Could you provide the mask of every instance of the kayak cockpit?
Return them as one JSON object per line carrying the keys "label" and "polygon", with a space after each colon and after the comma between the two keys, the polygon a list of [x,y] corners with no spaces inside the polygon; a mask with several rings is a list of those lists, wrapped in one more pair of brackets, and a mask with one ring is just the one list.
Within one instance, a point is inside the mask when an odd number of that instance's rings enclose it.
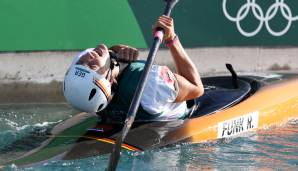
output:
{"label": "kayak cockpit", "polygon": [[234,105],[242,101],[246,98],[252,94],[261,87],[260,85],[256,86],[256,84],[262,84],[251,78],[241,77],[237,78],[237,85],[235,85],[235,81],[233,77],[227,76],[220,76],[218,77],[210,77],[202,78],[203,83],[205,91],[203,95],[197,99],[187,102],[191,109],[194,105],[196,109],[195,109],[190,116],[190,118],[200,117],[201,116],[215,113],[221,110],[225,109]]}

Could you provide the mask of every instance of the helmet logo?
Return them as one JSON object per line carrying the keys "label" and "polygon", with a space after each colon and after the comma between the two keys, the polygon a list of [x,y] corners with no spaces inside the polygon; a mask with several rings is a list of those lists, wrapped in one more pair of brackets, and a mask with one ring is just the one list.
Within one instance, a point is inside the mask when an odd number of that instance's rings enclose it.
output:
{"label": "helmet logo", "polygon": [[90,72],[84,69],[77,67],[75,67],[76,71],[75,69],[75,75],[79,77],[83,77],[81,78],[85,77],[86,73],[90,73]]}

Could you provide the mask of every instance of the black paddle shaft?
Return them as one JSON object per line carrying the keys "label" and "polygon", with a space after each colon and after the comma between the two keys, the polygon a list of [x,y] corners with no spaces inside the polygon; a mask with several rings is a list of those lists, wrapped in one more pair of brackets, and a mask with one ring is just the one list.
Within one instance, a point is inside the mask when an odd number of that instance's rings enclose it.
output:
{"label": "black paddle shaft", "polygon": [[[125,122],[124,126],[122,129],[121,134],[117,135],[116,143],[114,147],[111,155],[109,161],[108,171],[112,171],[116,170],[118,162],[120,158],[121,146],[134,121],[140,102],[148,77],[150,71],[156,56],[158,50],[162,40],[164,32],[160,29],[156,30],[162,33],[161,34],[160,36],[155,36],[154,39],[153,43],[151,47],[141,76],[133,98]],[[179,0],[166,0],[166,6],[163,14],[167,16],[170,16],[172,10],[178,1]]]}

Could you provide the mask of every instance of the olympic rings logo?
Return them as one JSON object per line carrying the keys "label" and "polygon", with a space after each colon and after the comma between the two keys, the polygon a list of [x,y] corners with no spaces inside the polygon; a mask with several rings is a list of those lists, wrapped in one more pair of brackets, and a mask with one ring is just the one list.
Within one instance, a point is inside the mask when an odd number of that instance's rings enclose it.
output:
{"label": "olympic rings logo", "polygon": [[[246,4],[243,4],[239,9],[236,16],[234,17],[230,15],[227,11],[227,7],[226,6],[227,0],[223,0],[222,6],[224,14],[230,21],[235,22],[238,30],[241,34],[247,37],[251,37],[254,36],[259,33],[259,32],[262,28],[265,22],[265,26],[267,30],[271,35],[276,36],[281,36],[288,32],[292,24],[292,22],[298,20],[298,15],[294,17],[290,8],[284,1],[285,0],[275,0],[275,1],[268,9],[264,15],[264,13],[262,9],[256,2],[256,0],[246,0]],[[251,9],[254,16],[259,22],[259,23],[256,29],[250,32],[245,31],[242,27],[240,23],[244,18],[246,18]],[[284,29],[280,31],[276,31],[271,28],[269,23],[276,15],[279,9],[280,10],[283,17],[287,20],[287,24]]]}

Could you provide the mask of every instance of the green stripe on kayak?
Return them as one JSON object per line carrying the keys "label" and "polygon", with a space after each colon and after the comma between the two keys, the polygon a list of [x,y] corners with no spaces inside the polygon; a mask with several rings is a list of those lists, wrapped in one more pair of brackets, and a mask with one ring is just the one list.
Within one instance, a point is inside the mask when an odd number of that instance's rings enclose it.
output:
{"label": "green stripe on kayak", "polygon": [[84,135],[87,129],[92,127],[96,125],[97,119],[96,115],[87,119],[81,123],[78,124],[70,128],[65,130],[59,134],[55,136],[53,140],[47,145],[43,148],[32,154],[22,158],[12,161],[6,164],[14,164],[18,165],[18,166],[31,164],[47,160],[56,156],[70,149],[72,146],[80,136]]}

